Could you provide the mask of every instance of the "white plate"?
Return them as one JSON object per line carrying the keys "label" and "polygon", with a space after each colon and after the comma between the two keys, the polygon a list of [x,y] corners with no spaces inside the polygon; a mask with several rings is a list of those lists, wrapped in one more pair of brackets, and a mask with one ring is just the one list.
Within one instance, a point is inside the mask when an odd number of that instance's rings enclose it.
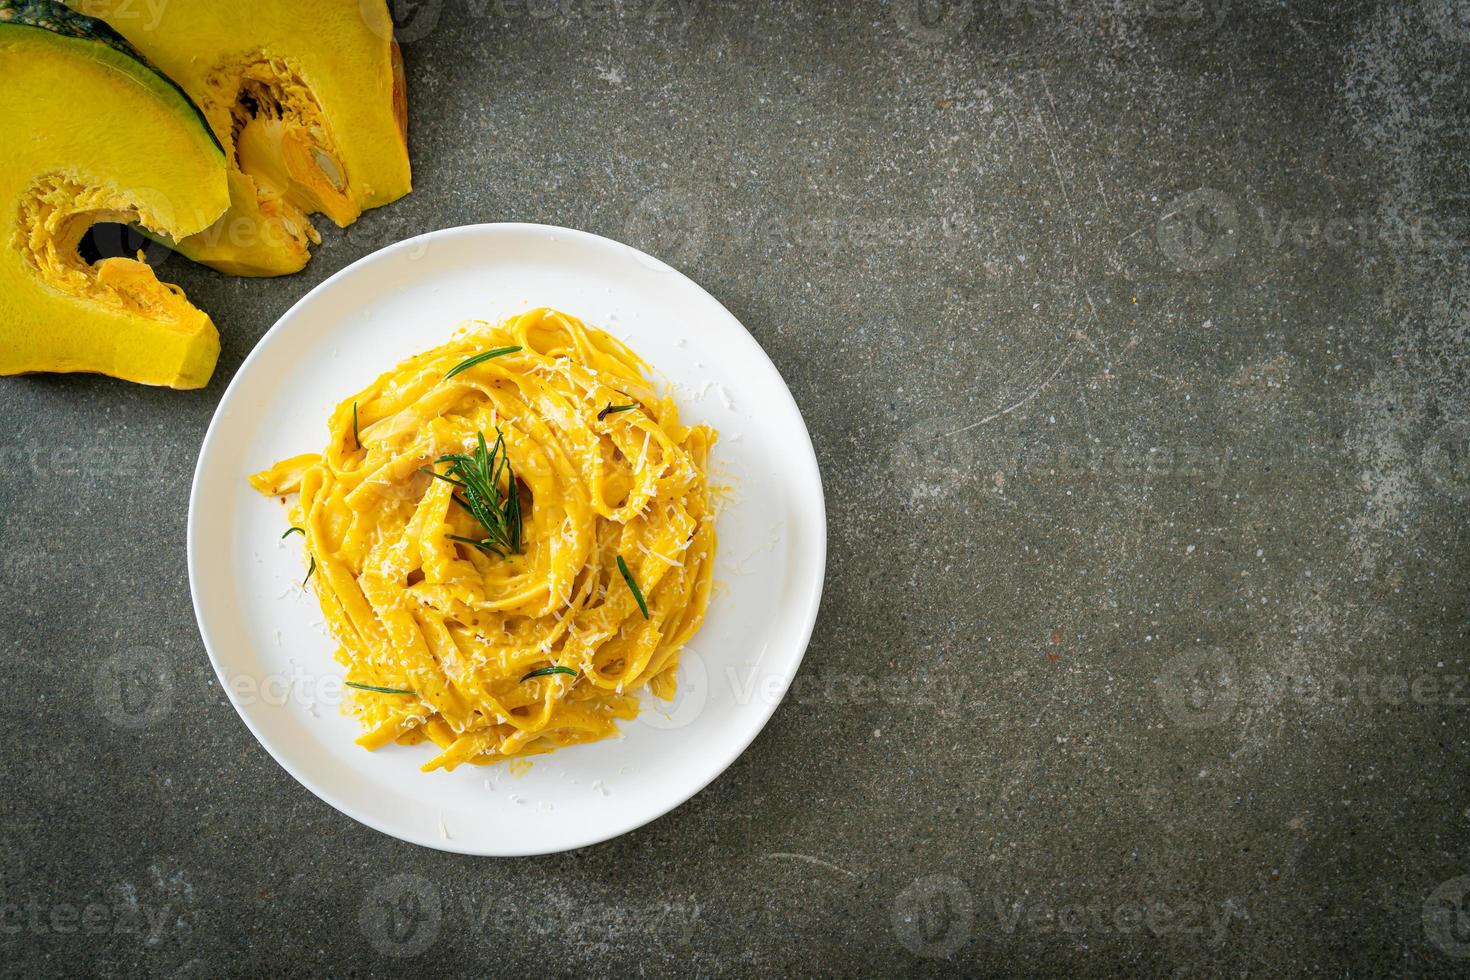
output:
{"label": "white plate", "polygon": [[[392,245],[347,267],[314,289],[283,316],[250,354],[224,394],[201,449],[190,502],[187,562],[196,615],[216,673],[249,730],[286,770],[323,800],[368,826],[416,844],[462,853],[511,856],[556,852],[603,841],[656,819],[692,796],[727,768],[760,732],[795,675],[815,622],[825,568],[826,524],[819,470],[804,422],[780,374],[737,320],[692,280],[635,249],[591,234],[539,225],[495,224],[448,229]],[[340,712],[341,670],[315,598],[299,587],[304,572],[299,541],[279,539],[287,523],[281,503],[255,494],[245,477],[286,456],[323,448],[330,409],[402,359],[440,344],[466,318],[492,320],[541,305],[568,311],[624,340],[669,381],[683,417],[715,426],[721,434],[713,459],[714,481],[734,487],[720,520],[715,592],[708,617],[681,659],[678,697],[671,705],[651,699],[640,719],[623,725],[625,736],[537,757],[528,773],[517,778],[503,765],[421,774],[428,749],[393,745],[370,754],[354,744],[358,724]]]}

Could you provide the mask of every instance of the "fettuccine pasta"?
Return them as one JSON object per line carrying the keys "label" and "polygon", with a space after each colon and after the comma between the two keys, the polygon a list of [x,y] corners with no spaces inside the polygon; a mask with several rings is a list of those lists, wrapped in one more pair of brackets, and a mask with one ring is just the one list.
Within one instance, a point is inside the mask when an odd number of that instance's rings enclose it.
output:
{"label": "fettuccine pasta", "polygon": [[681,424],[674,403],[645,380],[646,364],[615,338],[566,314],[539,308],[495,326],[475,321],[448,343],[405,361],[335,408],[325,451],[286,459],[250,479],[261,493],[290,499],[289,517],[306,548],[307,573],[346,669],[347,706],[363,726],[362,747],[432,742],[439,749],[424,770],[483,764],[605,738],[638,712],[637,690],[672,698],[681,648],[701,625],[708,602],[716,540],[706,466],[715,431]]}

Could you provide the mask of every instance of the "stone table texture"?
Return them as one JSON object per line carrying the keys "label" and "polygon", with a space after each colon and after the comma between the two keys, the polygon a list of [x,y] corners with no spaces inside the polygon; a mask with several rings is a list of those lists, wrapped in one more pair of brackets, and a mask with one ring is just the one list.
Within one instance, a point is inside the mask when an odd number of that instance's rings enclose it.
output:
{"label": "stone table texture", "polygon": [[[232,279],[168,256],[159,271],[216,316],[224,353],[206,392],[164,392],[88,376],[0,380],[5,765],[0,801],[0,964],[13,975],[589,975],[1464,975],[1470,971],[1470,398],[1470,3],[1269,0],[904,0],[842,3],[667,0],[423,0],[398,11],[410,86],[415,193],[341,231],[329,226],[306,272],[280,280]],[[668,816],[605,845],[536,860],[473,859],[417,848],[354,824],[297,784],[254,742],[215,680],[191,614],[184,526],[194,457],[220,393],[260,335],[307,289],[381,245],[432,229],[480,221],[533,221],[581,228],[638,245],[680,267],[732,310],[779,366],[808,422],[826,483],[831,547],[823,607],[798,683],[754,746],[714,784]]]}

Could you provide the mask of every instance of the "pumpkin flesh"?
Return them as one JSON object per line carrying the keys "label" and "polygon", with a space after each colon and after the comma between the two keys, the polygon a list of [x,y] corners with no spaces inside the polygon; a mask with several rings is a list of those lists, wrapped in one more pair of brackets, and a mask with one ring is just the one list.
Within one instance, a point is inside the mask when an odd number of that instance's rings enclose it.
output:
{"label": "pumpkin flesh", "polygon": [[89,24],[57,5],[32,1],[0,5],[0,130],[25,136],[0,143],[0,375],[40,372],[96,372],[147,384],[196,389],[209,381],[219,349],[218,333],[208,315],[190,305],[180,289],[160,281],[146,262],[111,257],[90,265],[77,251],[83,235],[97,222],[132,223],[161,238],[186,237],[208,227],[229,204],[223,155],[196,110],[173,85],[109,38],[88,36]]}
{"label": "pumpkin flesh", "polygon": [[250,3],[222,3],[217,0],[171,0],[151,17],[141,16],[135,0],[69,0],[71,7],[106,20],[183,88],[201,109],[225,150],[230,169],[231,210],[209,229],[176,244],[184,255],[222,271],[239,275],[280,275],[298,271],[308,262],[310,246],[321,241],[308,216],[319,213],[345,228],[365,210],[397,200],[411,190],[401,59],[392,38],[392,22],[383,0],[254,0]]}

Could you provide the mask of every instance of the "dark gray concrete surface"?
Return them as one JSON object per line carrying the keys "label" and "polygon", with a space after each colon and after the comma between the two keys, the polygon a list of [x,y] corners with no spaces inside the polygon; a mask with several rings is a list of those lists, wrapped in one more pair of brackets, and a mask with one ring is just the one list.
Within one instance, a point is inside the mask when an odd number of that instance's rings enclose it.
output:
{"label": "dark gray concrete surface", "polygon": [[[445,0],[404,10],[416,193],[325,238],[307,272],[275,282],[226,278],[171,257],[160,270],[217,318],[225,349],[210,389],[189,395],[94,378],[31,377],[0,382],[5,739],[0,956],[6,973],[315,974],[638,975],[1463,975],[1470,971],[1470,609],[1467,605],[1470,393],[1470,5],[1466,1],[1082,0],[725,3]],[[747,754],[700,796],[647,828],[585,851],[543,859],[483,861],[418,849],[353,824],[303,790],[256,745],[214,681],[192,617],[184,561],[186,499],[195,453],[219,394],[254,342],[307,288],[378,246],[428,229],[498,219],[578,226],[641,246],[688,271],[745,322],[788,380],[813,434],[829,499],[831,548],[825,602],[798,686]],[[418,876],[420,905],[389,908],[377,883],[391,874]]]}

